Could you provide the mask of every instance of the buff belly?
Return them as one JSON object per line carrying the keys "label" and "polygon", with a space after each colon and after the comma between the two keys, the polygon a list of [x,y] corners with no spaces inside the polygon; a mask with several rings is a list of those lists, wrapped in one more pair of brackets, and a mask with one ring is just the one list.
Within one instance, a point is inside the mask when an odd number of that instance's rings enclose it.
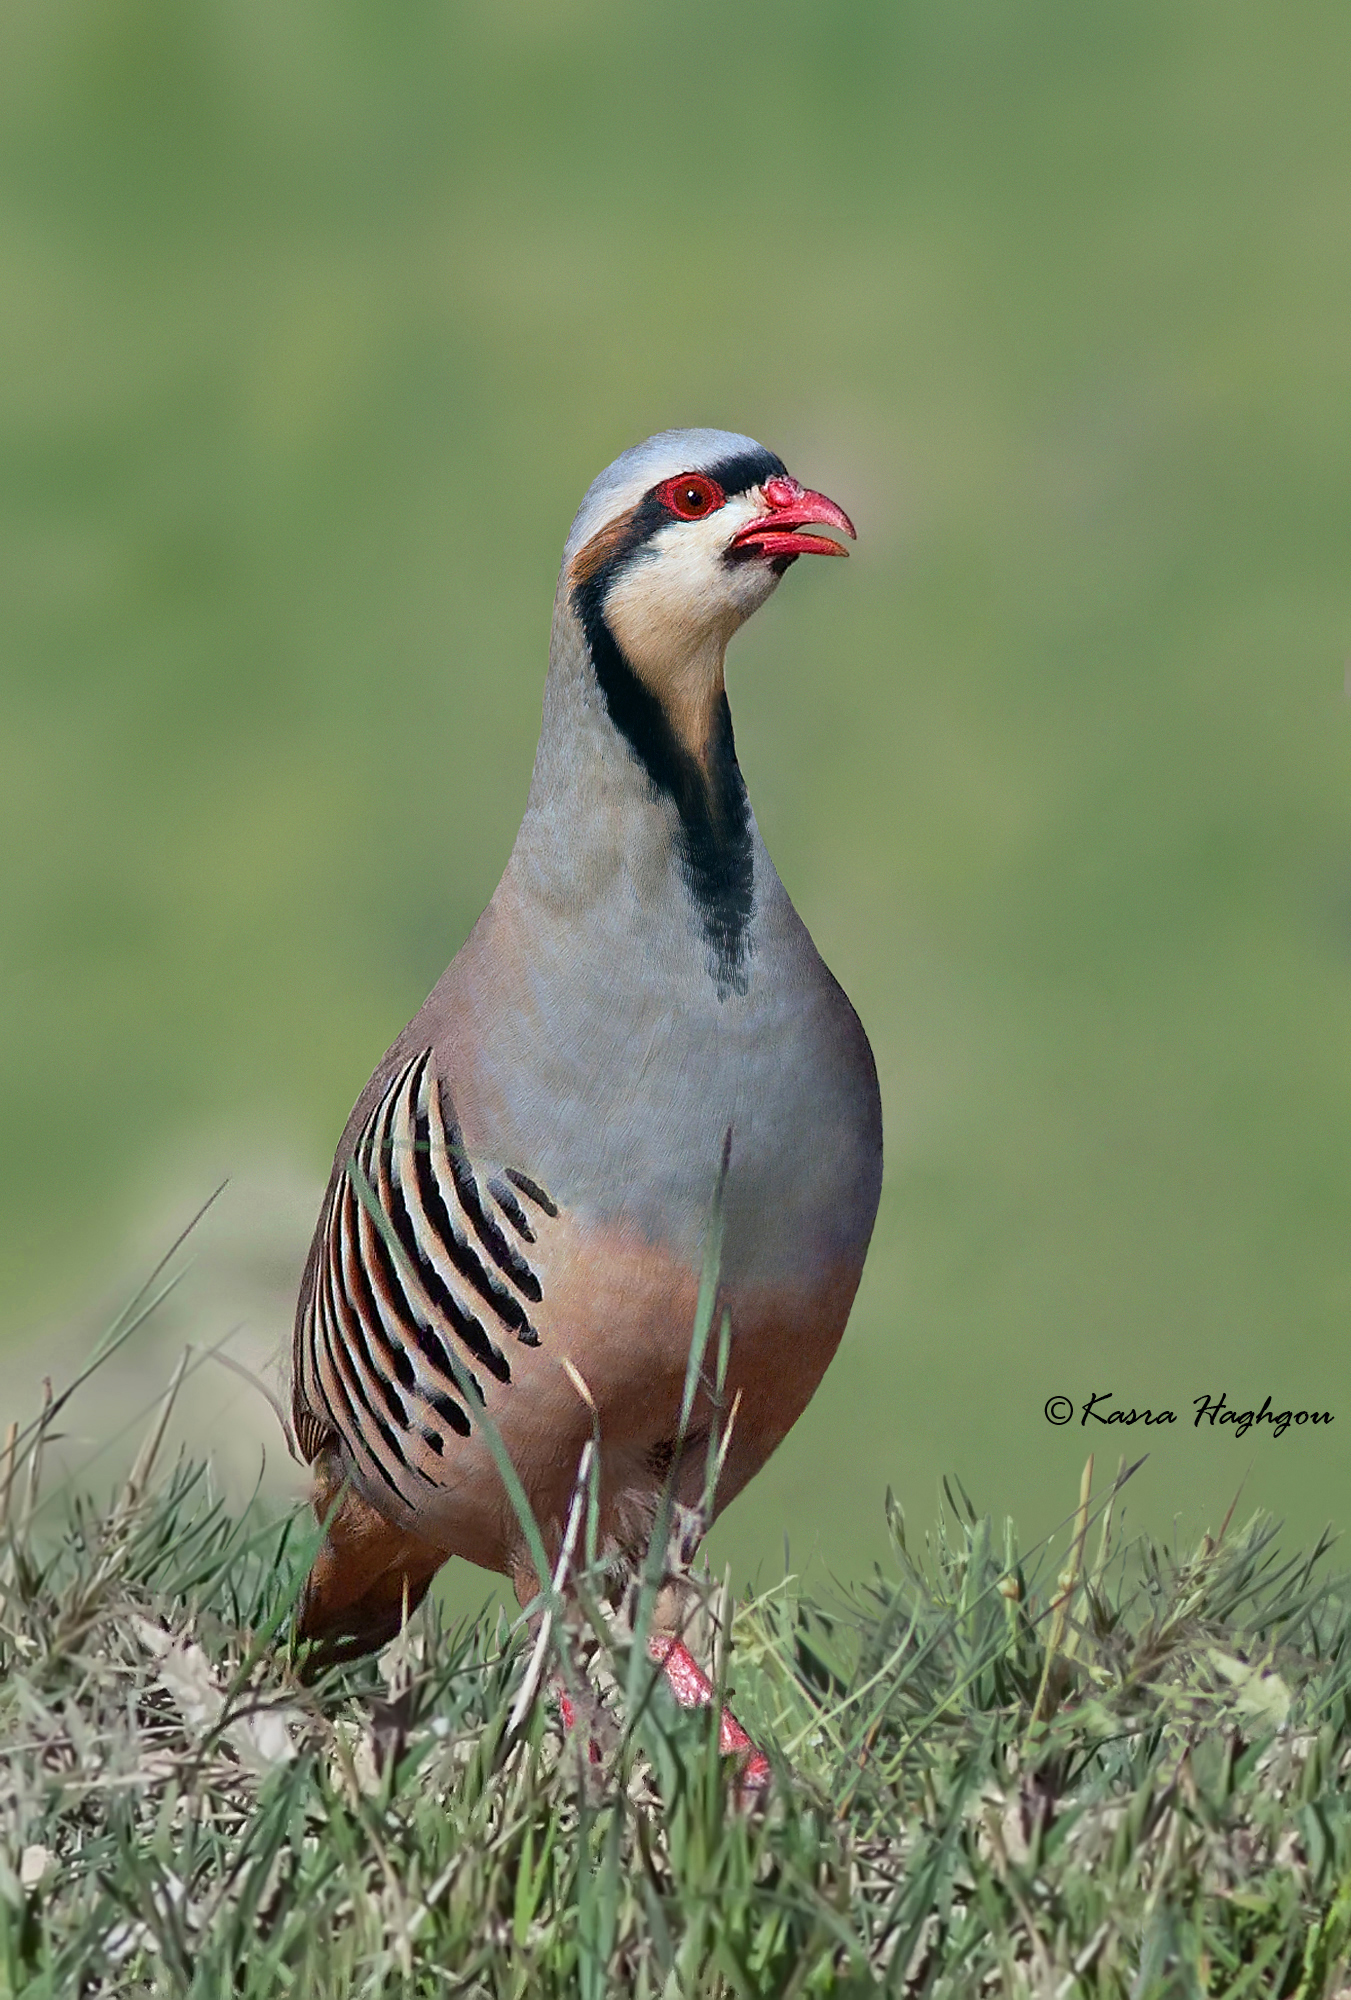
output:
{"label": "buff belly", "polygon": [[[486,1412],[516,1466],[551,1558],[559,1546],[583,1448],[599,1429],[602,1548],[612,1553],[642,1540],[672,1464],[698,1303],[699,1273],[634,1230],[592,1227],[562,1214],[544,1233],[532,1257],[544,1292],[536,1319],[541,1345],[512,1349],[510,1382],[483,1381]],[[713,1508],[718,1513],[757,1472],[805,1409],[838,1345],[858,1283],[861,1259],[822,1273],[811,1285],[732,1287],[719,1291],[717,1321],[726,1309],[732,1328],[728,1373],[720,1413],[702,1388],[690,1415],[689,1434],[695,1441],[677,1480],[678,1498],[691,1505],[700,1499],[705,1473],[704,1441],[712,1427],[732,1432]],[[476,1422],[470,1436],[449,1441],[443,1456],[422,1461],[431,1482],[400,1525],[443,1559],[455,1555],[533,1586],[527,1538],[503,1486],[488,1439]],[[718,1347],[715,1323],[702,1372],[711,1384]],[[383,1515],[391,1515],[390,1495],[384,1490],[364,1495]]]}

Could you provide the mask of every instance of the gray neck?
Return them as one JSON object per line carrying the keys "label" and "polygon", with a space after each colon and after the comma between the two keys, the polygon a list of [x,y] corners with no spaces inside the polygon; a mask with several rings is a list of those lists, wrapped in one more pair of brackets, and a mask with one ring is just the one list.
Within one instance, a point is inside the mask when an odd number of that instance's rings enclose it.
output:
{"label": "gray neck", "polygon": [[525,818],[493,906],[454,967],[454,1018],[469,1023],[476,1058],[466,1086],[467,1135],[503,1164],[522,1164],[564,1204],[595,1216],[620,1219],[680,1248],[697,1264],[726,1132],[733,1131],[726,1256],[728,1273],[785,1269],[820,1257],[835,1203],[805,1210],[804,1144],[827,1178],[853,1141],[859,1076],[872,1071],[852,1010],[814,951],[749,817],[754,886],[744,987],[718,988],[705,929],[679,852],[680,815],[615,729],[576,617],[562,602],[557,608],[541,736]]}
{"label": "gray neck", "polygon": [[710,980],[718,998],[746,991],[756,892],[773,875],[755,829],[735,755],[725,697],[721,698],[720,733],[704,759],[697,759],[680,744],[661,708],[639,681],[603,625],[592,643],[561,587],[555,610],[541,733],[527,807],[511,862],[521,893],[576,914],[606,897],[636,903],[640,928],[658,931],[665,952],[677,947]]}

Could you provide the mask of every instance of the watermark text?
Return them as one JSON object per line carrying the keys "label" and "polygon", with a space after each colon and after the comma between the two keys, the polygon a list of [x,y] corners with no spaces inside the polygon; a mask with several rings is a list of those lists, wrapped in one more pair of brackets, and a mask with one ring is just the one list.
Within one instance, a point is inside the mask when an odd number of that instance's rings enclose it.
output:
{"label": "watermark text", "polygon": [[[1277,1438],[1291,1430],[1328,1427],[1335,1420],[1332,1411],[1273,1407],[1273,1398],[1267,1395],[1260,1408],[1241,1408],[1228,1402],[1226,1392],[1206,1393],[1191,1399],[1191,1428],[1200,1429],[1204,1423],[1210,1430],[1229,1428],[1237,1438],[1266,1425]],[[1092,1392],[1082,1404],[1076,1405],[1068,1396],[1058,1395],[1048,1398],[1043,1408],[1047,1421],[1058,1427],[1071,1423],[1077,1415],[1079,1426],[1173,1426],[1180,1421],[1177,1411],[1169,1407],[1139,1407],[1118,1401],[1113,1391]]]}

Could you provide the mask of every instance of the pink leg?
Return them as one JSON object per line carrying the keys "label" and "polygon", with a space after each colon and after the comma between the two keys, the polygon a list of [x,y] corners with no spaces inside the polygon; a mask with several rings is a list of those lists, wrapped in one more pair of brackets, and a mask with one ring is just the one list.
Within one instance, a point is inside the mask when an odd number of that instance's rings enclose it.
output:
{"label": "pink leg", "polygon": [[[655,1635],[648,1642],[649,1656],[661,1667],[676,1700],[683,1708],[709,1707],[715,1697],[712,1684],[681,1640]],[[737,1789],[744,1799],[767,1790],[771,1779],[770,1765],[729,1709],[724,1708],[721,1718],[719,1747],[722,1754],[743,1757]]]}
{"label": "pink leg", "polygon": [[[575,1704],[560,1682],[556,1684],[560,1716],[565,1734],[571,1734],[577,1723]],[[588,1761],[593,1766],[601,1763],[603,1756],[602,1749],[594,1734],[589,1734],[587,1746]]]}

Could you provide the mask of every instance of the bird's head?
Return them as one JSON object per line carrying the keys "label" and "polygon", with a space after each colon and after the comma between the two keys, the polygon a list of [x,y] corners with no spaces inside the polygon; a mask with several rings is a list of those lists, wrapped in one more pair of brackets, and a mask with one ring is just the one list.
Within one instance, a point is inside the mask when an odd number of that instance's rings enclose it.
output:
{"label": "bird's head", "polygon": [[747,437],[712,429],[663,432],[621,455],[592,485],[574,521],[565,549],[561,589],[584,629],[603,681],[602,653],[617,647],[623,665],[660,705],[677,740],[696,758],[705,752],[723,690],[723,654],[733,632],[767,599],[788,567],[802,554],[844,555],[848,552],[822,528],[855,535],[850,519],[836,503],[797,482],[776,455]]}

